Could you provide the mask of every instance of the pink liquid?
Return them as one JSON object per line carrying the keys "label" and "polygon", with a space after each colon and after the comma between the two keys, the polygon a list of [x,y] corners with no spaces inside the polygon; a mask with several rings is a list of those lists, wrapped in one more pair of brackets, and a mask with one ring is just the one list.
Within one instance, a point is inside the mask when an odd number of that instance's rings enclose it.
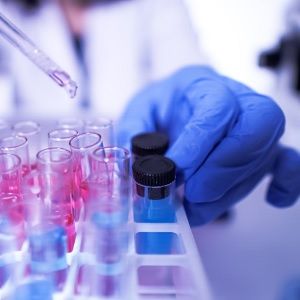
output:
{"label": "pink liquid", "polygon": [[31,170],[29,165],[22,165],[21,172],[22,177],[24,177],[30,173],[30,169]]}
{"label": "pink liquid", "polygon": [[63,207],[59,207],[52,211],[50,216],[49,223],[61,226],[65,229],[67,237],[67,248],[68,252],[72,252],[76,238],[76,234],[74,217],[72,212],[70,208],[72,206],[68,206],[67,208]]}
{"label": "pink liquid", "polygon": [[69,214],[65,216],[64,224],[63,224],[66,231],[67,237],[67,242],[68,252],[71,252],[73,249],[75,243],[76,237],[75,223],[72,214]]}

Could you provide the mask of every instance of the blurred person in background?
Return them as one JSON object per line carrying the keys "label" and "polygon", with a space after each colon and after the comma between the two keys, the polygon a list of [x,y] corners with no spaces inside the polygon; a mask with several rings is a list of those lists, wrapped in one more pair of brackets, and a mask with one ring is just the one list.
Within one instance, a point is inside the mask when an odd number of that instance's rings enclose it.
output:
{"label": "blurred person in background", "polygon": [[89,111],[116,119],[123,110],[129,98],[141,88],[151,81],[159,79],[170,74],[182,66],[201,62],[203,58],[197,46],[197,39],[184,3],[180,0],[49,0],[2,0],[2,11],[26,33],[30,36],[32,40],[64,69],[68,71],[77,82],[79,86],[78,102],[68,101],[63,91],[53,87],[53,83],[19,53],[8,46],[5,41],[1,43],[1,47],[9,47],[4,53],[4,60],[8,61],[7,68],[13,79],[14,91],[14,107],[23,114],[35,117],[57,118],[61,116],[70,116]]}

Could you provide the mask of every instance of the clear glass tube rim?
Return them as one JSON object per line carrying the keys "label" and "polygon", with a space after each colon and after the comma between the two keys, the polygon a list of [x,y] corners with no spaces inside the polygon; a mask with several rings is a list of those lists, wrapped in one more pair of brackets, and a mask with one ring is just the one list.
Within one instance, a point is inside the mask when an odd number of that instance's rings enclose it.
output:
{"label": "clear glass tube rim", "polygon": [[[28,144],[28,140],[25,136],[15,135],[9,135],[11,136],[4,137],[0,139],[0,149],[4,150],[5,151],[11,151],[15,149],[20,148]],[[20,139],[21,141],[20,143],[13,146],[2,146],[1,144],[6,141],[10,140],[14,140],[12,139]]]}
{"label": "clear glass tube rim", "polygon": [[13,159],[15,163],[14,163],[12,167],[5,170],[1,170],[0,172],[1,174],[5,174],[10,173],[15,171],[19,168],[21,167],[21,158],[18,156],[14,154],[8,153],[0,153],[0,158],[5,157]]}
{"label": "clear glass tube rim", "polygon": [[[70,140],[69,144],[72,150],[81,151],[85,151],[87,150],[95,147],[101,143],[102,143],[102,137],[100,134],[93,132],[86,132],[79,134],[76,136],[75,136]],[[88,136],[92,136],[97,137],[97,139],[96,141],[85,146],[79,146],[75,145],[75,142]]]}
{"label": "clear glass tube rim", "polygon": [[[69,128],[58,128],[53,130],[48,133],[48,139],[52,141],[58,141],[56,142],[62,141],[66,141],[71,139],[79,134],[77,130]],[[63,133],[64,131],[65,133],[69,132],[69,135],[61,136],[55,136],[55,134]]]}
{"label": "clear glass tube rim", "polygon": [[[39,151],[36,156],[37,158],[38,163],[40,163],[44,165],[53,164],[59,165],[63,163],[67,163],[67,162],[71,161],[72,157],[72,152],[64,148],[56,147],[48,147],[50,148],[46,148]],[[43,158],[42,155],[49,153],[49,155],[52,151],[52,153],[55,151],[67,154],[68,156],[65,158],[58,160],[51,160]]]}
{"label": "clear glass tube rim", "polygon": [[[129,160],[130,160],[131,156],[130,151],[127,149],[123,147],[113,146],[110,146],[106,147],[100,147],[94,150],[91,155],[92,158],[99,162],[107,163],[108,162],[116,162],[122,160],[122,161]],[[123,153],[123,156],[119,157],[111,157],[113,158],[112,160],[105,155],[101,157],[96,154],[98,153],[100,152],[102,155],[104,150],[104,154],[107,154],[108,151],[112,151],[110,150]]]}
{"label": "clear glass tube rim", "polygon": [[[34,121],[20,121],[13,125],[12,128],[15,133],[20,136],[32,136],[37,134],[40,133],[41,129],[41,128],[40,124]],[[19,129],[26,126],[31,127],[32,127],[32,131],[22,131]],[[20,128],[18,128],[19,126]]]}

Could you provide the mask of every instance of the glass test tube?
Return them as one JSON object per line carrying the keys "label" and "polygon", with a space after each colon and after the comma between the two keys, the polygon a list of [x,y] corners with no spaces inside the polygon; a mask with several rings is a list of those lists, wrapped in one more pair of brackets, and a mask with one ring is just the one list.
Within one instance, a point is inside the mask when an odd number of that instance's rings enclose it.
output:
{"label": "glass test tube", "polygon": [[130,156],[129,151],[123,148],[115,147],[97,148],[90,156],[91,173],[88,181],[89,187],[89,198],[87,204],[87,222],[88,226],[86,235],[87,239],[85,246],[95,259],[94,264],[87,267],[83,273],[83,285],[91,284],[92,296],[110,297],[121,295],[121,291],[124,268],[124,253],[126,250],[128,239],[127,228],[126,224],[128,219],[128,209],[131,183],[130,178]]}
{"label": "glass test tube", "polygon": [[129,203],[131,181],[130,180],[130,154],[127,149],[118,147],[105,147],[103,148],[99,148],[93,151],[90,155],[90,175],[88,180],[88,184],[90,188],[90,192],[88,200],[90,204],[96,203],[97,205],[102,202],[106,206],[106,202],[114,207],[115,210],[118,206],[117,212],[127,212]]}
{"label": "glass test tube", "polygon": [[162,156],[156,155],[141,157],[136,160],[133,165],[133,176],[135,181],[134,188],[134,219],[136,222],[157,223],[167,223],[176,221],[175,214],[174,191],[175,193],[175,179],[176,167],[173,161]]}
{"label": "glass test tube", "polygon": [[65,284],[68,270],[68,266],[66,258],[67,248],[67,239],[65,230],[61,227],[45,222],[44,223],[36,226],[31,229],[28,239],[29,239],[30,267],[30,275],[42,275],[50,281],[55,290],[61,291]]}
{"label": "glass test tube", "polygon": [[79,293],[83,296],[105,297],[121,296],[122,283],[125,267],[124,255],[126,247],[126,227],[121,218],[119,217],[116,218],[116,214],[103,211],[103,207],[101,206],[97,208],[94,206],[93,212],[90,214],[90,218],[87,222],[85,231],[86,237],[84,252],[89,254],[93,259],[87,264],[83,265],[81,272],[81,277],[79,281]]}
{"label": "glass test tube", "polygon": [[94,132],[100,134],[102,138],[104,148],[105,147],[114,146],[114,142],[113,137],[114,136],[113,129],[113,124],[112,120],[102,117],[103,118],[98,118],[90,121],[86,121],[85,127],[85,131],[88,132]]}
{"label": "glass test tube", "polygon": [[13,125],[13,133],[17,135],[26,137],[28,141],[29,153],[30,161],[31,165],[31,169],[35,169],[36,165],[36,155],[39,150],[41,150],[41,129],[40,124],[37,123],[33,121],[23,121],[17,123]]}
{"label": "glass test tube", "polygon": [[73,181],[72,156],[71,152],[62,148],[48,148],[39,152],[37,156],[37,168],[39,179],[40,193],[40,197],[44,204],[47,210],[45,217],[48,223],[51,223],[62,226],[66,231],[68,238],[68,250],[71,251],[74,245],[76,233],[75,232],[75,225],[73,203],[72,193]]}
{"label": "glass test tube", "polygon": [[9,123],[2,119],[0,119],[0,138],[2,138],[11,134],[11,129]]}
{"label": "glass test tube", "polygon": [[77,200],[77,213],[80,209],[80,200],[86,201],[88,194],[88,183],[87,183],[90,173],[89,154],[102,145],[102,139],[100,135],[96,133],[91,133],[89,132],[80,134],[74,137],[70,141],[70,145],[73,156],[73,167],[75,184],[74,189],[74,196],[75,206]]}
{"label": "glass test tube", "polygon": [[8,195],[12,194],[15,195],[20,196],[21,190],[20,191],[21,173],[21,159],[17,156],[13,154],[5,153],[0,153],[0,194],[3,195]]}
{"label": "glass test tube", "polygon": [[85,123],[83,120],[76,118],[62,118],[64,119],[60,119],[57,123],[57,128],[70,129],[76,130],[78,133],[82,133],[84,131]]}
{"label": "glass test tube", "polygon": [[27,175],[30,171],[31,170],[29,158],[29,154],[28,141],[26,137],[22,136],[8,136],[1,139],[0,140],[0,152],[7,153],[9,153],[17,155],[21,160],[21,166],[22,175],[23,177]]}
{"label": "glass test tube", "polygon": [[6,209],[5,211],[1,210],[0,213],[0,290],[4,286],[8,279],[12,278],[14,274],[14,263],[6,258],[8,254],[18,250],[14,227],[17,223],[15,217],[12,223],[11,216],[7,215],[8,211]]}
{"label": "glass test tube", "polygon": [[60,128],[62,129],[57,129],[53,130],[48,133],[48,143],[49,147],[57,147],[66,149],[70,150],[70,140],[74,137],[78,135],[78,131],[74,129],[68,129]]}

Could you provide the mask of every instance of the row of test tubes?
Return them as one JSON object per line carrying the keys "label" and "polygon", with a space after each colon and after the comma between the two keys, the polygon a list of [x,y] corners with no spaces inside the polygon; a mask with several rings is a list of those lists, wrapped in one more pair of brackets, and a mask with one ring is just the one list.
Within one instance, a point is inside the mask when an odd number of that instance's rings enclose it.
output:
{"label": "row of test tubes", "polygon": [[[36,123],[31,121],[15,123],[11,128],[5,121],[0,121],[0,298],[12,300],[26,299],[51,299],[55,293],[67,293],[98,299],[116,297],[122,293],[122,277],[124,273],[124,253],[128,243],[127,224],[131,189],[130,172],[130,154],[128,150],[113,146],[113,125],[111,121],[103,119],[87,122],[69,119],[59,121],[54,129],[48,132],[48,146],[40,149],[41,127]],[[78,258],[77,252],[81,252],[78,271],[72,291],[65,291],[71,260]]]}

